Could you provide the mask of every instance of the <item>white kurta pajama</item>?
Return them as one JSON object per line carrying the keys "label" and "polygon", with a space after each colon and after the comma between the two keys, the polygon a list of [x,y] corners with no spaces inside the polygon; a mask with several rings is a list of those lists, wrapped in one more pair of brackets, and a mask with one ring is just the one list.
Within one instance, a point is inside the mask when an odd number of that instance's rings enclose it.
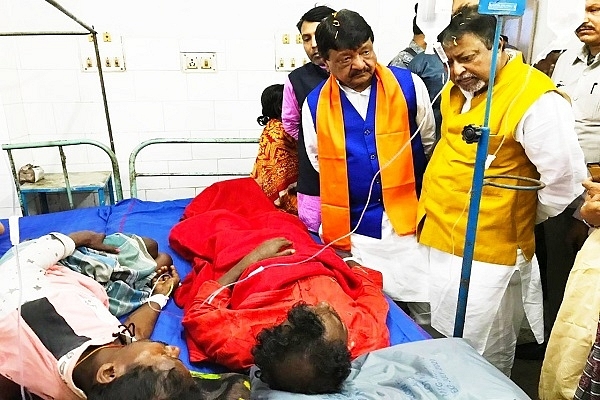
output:
{"label": "white kurta pajama", "polygon": [[[489,361],[508,376],[512,367],[517,336],[525,315],[537,341],[541,344],[544,340],[543,305],[539,268],[536,258],[529,260],[517,249],[516,265],[512,266],[473,261],[463,337]],[[515,140],[522,145],[528,158],[540,174],[540,180],[547,185],[538,192],[536,224],[560,213],[583,192],[581,183],[587,176],[583,155],[574,133],[573,116],[569,103],[556,92],[547,92],[531,105],[520,121],[514,134]],[[462,258],[427,246],[429,254],[431,326],[448,337],[453,335],[462,262]],[[469,111],[471,94],[463,92],[467,98],[461,113]],[[468,203],[461,218],[468,219]],[[490,148],[489,155],[499,150]]]}

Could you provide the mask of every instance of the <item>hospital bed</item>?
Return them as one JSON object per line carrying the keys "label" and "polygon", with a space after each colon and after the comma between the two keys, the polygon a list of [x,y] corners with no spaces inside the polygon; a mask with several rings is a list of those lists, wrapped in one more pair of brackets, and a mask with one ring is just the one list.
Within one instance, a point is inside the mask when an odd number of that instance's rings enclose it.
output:
{"label": "hospital bed", "polygon": [[[490,398],[499,399],[530,399],[527,395],[515,384],[491,365],[462,339],[455,338],[424,340],[432,338],[400,309],[392,300],[388,298],[389,310],[386,322],[390,332],[391,347],[366,354],[353,361],[352,371],[341,392],[333,397],[341,399],[470,399]],[[20,237],[21,241],[38,237],[54,231],[69,233],[80,230],[93,230],[109,234],[117,232],[132,233],[153,238],[158,242],[160,251],[170,253],[182,279],[191,269],[190,264],[169,247],[168,237],[171,229],[180,219],[191,198],[157,201],[145,201],[134,197],[119,201],[113,205],[85,208],[24,217],[19,220]],[[137,194],[137,179],[143,177],[176,175],[211,177],[215,180],[248,174],[244,172],[220,174],[216,172],[184,172],[176,173],[158,172],[152,173],[136,171],[136,159],[139,152],[151,145],[177,145],[193,143],[197,145],[237,145],[257,142],[253,139],[154,139],[142,143],[133,150],[129,159],[130,193]],[[190,370],[201,372],[225,372],[225,368],[216,364],[207,363],[193,364],[189,362],[189,356],[181,322],[183,311],[170,300],[159,317],[151,338],[178,346],[181,350],[180,358]],[[252,370],[252,399],[310,399],[305,396],[271,390],[256,378]],[[0,238],[0,257],[10,248],[8,220],[0,220],[8,229]],[[118,173],[114,177],[116,189],[122,187]],[[333,398],[328,395],[309,398]]]}
{"label": "hospital bed", "polygon": [[[158,242],[160,250],[169,253],[172,257],[182,279],[191,269],[190,264],[169,247],[168,236],[171,228],[179,221],[185,208],[192,198],[161,201],[147,201],[134,198],[120,200],[114,205],[75,209],[59,212],[29,216],[20,218],[19,225],[21,241],[38,237],[54,231],[69,233],[80,230],[92,230],[109,234],[117,232],[132,233],[153,238]],[[181,322],[183,311],[170,301],[159,317],[152,339],[168,342],[181,348],[181,359],[192,370],[203,372],[222,371],[221,366],[208,364],[190,364]],[[137,179],[140,177],[172,175],[201,176],[212,176],[216,179],[225,176],[240,176],[244,172],[236,173],[218,174],[214,172],[146,173],[136,171],[136,159],[141,150],[151,145],[195,144],[200,145],[219,143],[223,145],[238,145],[242,143],[256,143],[256,139],[156,139],[141,143],[132,151],[130,159],[130,181],[131,193],[137,193]],[[431,338],[389,298],[390,309],[387,320],[392,344],[397,344]],[[10,248],[8,220],[0,220],[8,230],[0,237],[0,257]],[[121,187],[120,176],[114,176],[115,187]],[[50,147],[56,144],[48,141]],[[40,147],[37,143],[32,147]]]}

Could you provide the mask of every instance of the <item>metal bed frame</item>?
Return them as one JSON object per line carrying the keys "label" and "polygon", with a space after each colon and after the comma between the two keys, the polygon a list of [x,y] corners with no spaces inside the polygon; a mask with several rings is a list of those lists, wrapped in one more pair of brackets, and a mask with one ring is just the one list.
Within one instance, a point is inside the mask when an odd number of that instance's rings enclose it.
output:
{"label": "metal bed frame", "polygon": [[118,163],[114,152],[105,145],[97,141],[81,139],[83,140],[64,140],[44,142],[17,143],[13,144],[3,144],[2,149],[7,151],[13,177],[23,215],[28,214],[22,194],[17,171],[12,154],[13,150],[52,147],[58,147],[62,166],[62,171],[65,183],[65,189],[71,210],[74,208],[73,195],[73,191],[70,184],[66,163],[66,157],[64,153],[63,147],[77,145],[91,145],[99,148],[107,154],[112,164],[112,172],[114,184],[114,188],[116,195],[116,201],[122,200],[123,196],[120,173]]}
{"label": "metal bed frame", "polygon": [[129,159],[130,197],[137,197],[137,177],[173,176],[240,176],[249,175],[249,171],[243,172],[221,173],[217,172],[182,172],[150,173],[144,173],[136,172],[135,165],[137,157],[141,150],[151,145],[162,144],[259,144],[259,138],[218,138],[206,139],[184,138],[157,138],[145,141],[136,146],[131,153]]}

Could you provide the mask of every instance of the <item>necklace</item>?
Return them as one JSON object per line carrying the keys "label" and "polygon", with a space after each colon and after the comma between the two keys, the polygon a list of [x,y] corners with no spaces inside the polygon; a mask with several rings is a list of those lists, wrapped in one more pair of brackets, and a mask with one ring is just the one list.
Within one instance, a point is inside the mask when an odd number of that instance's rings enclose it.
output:
{"label": "necklace", "polygon": [[79,360],[78,361],[75,365],[74,369],[76,368],[82,363],[90,357],[101,350],[107,348],[116,348],[123,347],[122,345],[112,344],[108,344],[106,345],[100,346],[90,352],[84,357]]}

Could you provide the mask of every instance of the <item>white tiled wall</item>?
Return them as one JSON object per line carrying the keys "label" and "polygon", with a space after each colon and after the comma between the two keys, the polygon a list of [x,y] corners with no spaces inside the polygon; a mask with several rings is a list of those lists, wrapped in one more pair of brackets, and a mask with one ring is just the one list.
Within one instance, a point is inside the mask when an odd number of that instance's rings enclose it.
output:
{"label": "white tiled wall", "polygon": [[[283,1],[273,0],[203,2],[194,0],[165,1],[161,0],[105,0],[101,2],[86,0],[59,0],[60,4],[79,19],[101,33],[107,31],[115,38],[121,37],[127,71],[104,74],[115,148],[119,163],[125,196],[129,196],[128,160],[130,152],[140,142],[157,137],[219,137],[258,137],[262,129],[255,121],[261,110],[260,94],[267,85],[284,82],[287,73],[275,71],[275,31],[293,31],[300,16],[316,3],[312,0]],[[98,74],[81,71],[80,50],[92,45],[85,36],[0,37],[0,138],[2,143],[9,143],[86,138],[109,144]],[[195,145],[191,146],[164,146],[142,150],[137,169],[143,172],[161,172],[183,170],[251,171],[257,145],[221,147]],[[413,0],[329,1],[331,7],[352,9],[361,13],[374,29],[376,49],[380,62],[387,63],[412,37]],[[4,32],[29,31],[83,31],[76,23],[42,0],[2,0],[0,4],[0,29]],[[203,177],[175,178],[157,177],[138,180],[138,198],[155,200],[193,196],[216,179]],[[0,167],[0,218],[19,212],[6,154],[2,151]],[[103,153],[93,148],[67,149],[67,161],[73,170],[107,169],[109,165]],[[180,52],[210,52],[217,53],[217,73],[186,73],[180,70]],[[15,151],[16,168],[28,162],[41,165],[48,171],[60,170],[58,150]]]}

